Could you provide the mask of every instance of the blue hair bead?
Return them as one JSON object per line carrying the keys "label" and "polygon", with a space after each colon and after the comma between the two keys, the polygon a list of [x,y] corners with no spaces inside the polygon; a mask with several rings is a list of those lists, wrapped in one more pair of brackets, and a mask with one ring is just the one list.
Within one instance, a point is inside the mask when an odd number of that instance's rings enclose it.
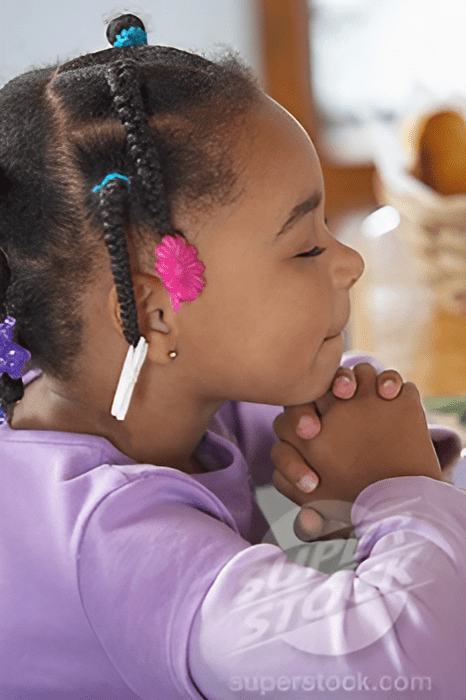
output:
{"label": "blue hair bead", "polygon": [[128,183],[128,187],[130,188],[130,183],[129,178],[118,173],[114,172],[115,173],[108,174],[99,185],[93,188],[93,192],[96,193],[110,181],[117,178],[124,180]]}
{"label": "blue hair bead", "polygon": [[125,47],[137,45],[142,45],[147,44],[147,34],[142,28],[133,26],[128,29],[123,29],[120,34],[117,35],[114,45],[114,47]]}

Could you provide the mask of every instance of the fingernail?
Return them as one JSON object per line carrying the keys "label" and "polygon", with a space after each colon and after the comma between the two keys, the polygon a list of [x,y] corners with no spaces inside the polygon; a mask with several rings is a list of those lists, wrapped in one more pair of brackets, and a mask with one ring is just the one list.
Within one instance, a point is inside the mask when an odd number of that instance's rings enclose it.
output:
{"label": "fingernail", "polygon": [[318,481],[313,477],[309,475],[305,475],[297,483],[298,488],[304,492],[309,493],[313,491],[318,485]]}
{"label": "fingernail", "polygon": [[303,416],[299,421],[297,428],[297,432],[300,437],[304,439],[310,439],[316,436],[320,430],[320,426],[319,422],[315,419],[308,416]]}
{"label": "fingernail", "polygon": [[396,383],[392,380],[386,380],[382,385],[383,393],[385,397],[391,398],[395,397],[398,392],[398,388]]}
{"label": "fingernail", "polygon": [[342,398],[349,398],[353,395],[354,391],[354,384],[352,380],[348,377],[346,375],[338,377],[334,384],[334,392],[338,392],[338,396]]}

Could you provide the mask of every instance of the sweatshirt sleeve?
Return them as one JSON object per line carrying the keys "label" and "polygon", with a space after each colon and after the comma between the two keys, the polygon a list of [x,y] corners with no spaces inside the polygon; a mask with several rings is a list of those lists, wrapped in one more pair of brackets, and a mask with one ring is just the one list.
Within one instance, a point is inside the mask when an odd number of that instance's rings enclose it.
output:
{"label": "sweatshirt sleeve", "polygon": [[239,535],[234,520],[218,498],[192,478],[166,470],[161,474],[138,476],[104,498],[86,522],[79,549],[78,576],[82,604],[91,626],[111,662],[131,690],[143,700],[223,700],[330,698],[343,697],[424,700],[463,700],[466,685],[465,646],[466,612],[466,494],[454,486],[424,477],[402,477],[374,483],[359,495],[352,509],[352,520],[359,539],[355,571],[342,570],[330,575],[290,562],[280,548],[271,544],[251,545]]}
{"label": "sweatshirt sleeve", "polygon": [[360,494],[352,508],[352,522],[359,540],[355,558],[358,563],[355,571],[341,570],[330,575],[290,562],[282,551],[272,544],[260,544],[243,550],[227,562],[206,595],[192,626],[189,647],[189,668],[195,683],[205,697],[214,700],[252,699],[256,697],[306,699],[310,697],[402,698],[414,700],[464,700],[466,637],[466,494],[454,486],[424,477],[400,477],[371,484]]}

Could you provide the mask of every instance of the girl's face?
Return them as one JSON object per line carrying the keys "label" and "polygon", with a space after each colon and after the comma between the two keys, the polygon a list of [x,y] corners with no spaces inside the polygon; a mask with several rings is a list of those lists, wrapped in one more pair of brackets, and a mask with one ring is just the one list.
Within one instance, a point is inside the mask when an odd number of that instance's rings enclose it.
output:
{"label": "girl's face", "polygon": [[[233,400],[280,405],[301,405],[317,399],[327,391],[340,364],[343,347],[341,332],[347,323],[350,311],[349,290],[362,274],[365,265],[359,253],[337,241],[326,228],[323,179],[317,154],[307,134],[293,117],[268,97],[247,120],[244,128],[253,138],[238,144],[241,195],[234,204],[217,208],[201,221],[185,228],[189,241],[197,246],[199,259],[204,263],[206,286],[195,302],[183,304],[179,319],[176,362],[183,362],[200,395],[207,400]],[[313,250],[314,256],[304,255]]]}

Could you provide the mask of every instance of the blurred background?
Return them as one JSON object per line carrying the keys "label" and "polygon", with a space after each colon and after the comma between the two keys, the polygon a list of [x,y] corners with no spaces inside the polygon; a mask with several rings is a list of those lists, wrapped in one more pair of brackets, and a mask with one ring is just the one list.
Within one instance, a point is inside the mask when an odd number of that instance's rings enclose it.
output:
{"label": "blurred background", "polygon": [[462,0],[242,0],[140,0],[138,4],[117,7],[112,0],[76,0],[68,2],[18,0],[3,6],[0,54],[0,84],[25,70],[107,47],[104,23],[125,11],[139,15],[146,25],[149,42],[208,53],[225,44],[240,52],[255,71],[264,89],[304,125],[317,147],[323,166],[330,229],[336,237],[357,249],[366,260],[366,272],[352,292],[352,317],[345,333],[345,349],[373,354],[387,367],[392,367],[417,384],[427,405],[466,426],[466,128],[466,79],[463,56],[466,3]]}

